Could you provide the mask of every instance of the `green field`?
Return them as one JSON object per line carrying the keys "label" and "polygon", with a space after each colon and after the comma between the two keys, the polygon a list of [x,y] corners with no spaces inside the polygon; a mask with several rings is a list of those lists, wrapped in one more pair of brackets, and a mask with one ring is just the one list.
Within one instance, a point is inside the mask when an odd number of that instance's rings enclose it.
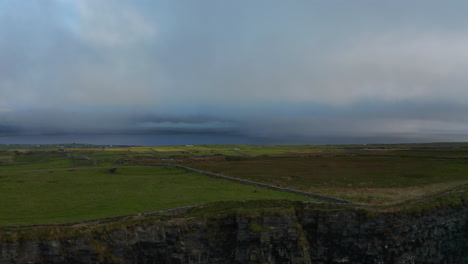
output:
{"label": "green field", "polygon": [[73,222],[168,209],[182,206],[202,204],[215,201],[233,200],[279,199],[308,200],[307,197],[247,185],[210,177],[200,174],[190,173],[180,169],[168,167],[118,167],[115,173],[110,173],[107,168],[34,169],[9,170],[0,170],[0,225],[22,225]]}
{"label": "green field", "polygon": [[[402,157],[395,155],[366,155],[362,156],[342,155],[327,156],[263,157],[240,159],[231,159],[215,162],[207,160],[187,163],[188,166],[203,170],[248,180],[276,185],[339,198],[365,205],[390,205],[435,194],[468,184],[468,158],[452,158],[422,157],[414,155]],[[445,153],[438,153],[445,156]]]}
{"label": "green field", "polygon": [[[177,164],[238,178],[349,200],[358,205],[381,209],[418,202],[452,192],[466,193],[468,182],[468,143],[434,143],[430,144],[310,146],[269,146],[223,145],[134,147],[113,147],[86,145],[67,145],[63,148],[54,145],[30,146],[0,147],[0,225],[23,225],[74,222],[155,211],[189,205],[198,205],[216,201],[239,200],[263,200],[270,199],[310,200],[306,197],[206,176],[171,167],[140,166],[160,164]],[[109,168],[117,168],[116,173],[109,172]]]}

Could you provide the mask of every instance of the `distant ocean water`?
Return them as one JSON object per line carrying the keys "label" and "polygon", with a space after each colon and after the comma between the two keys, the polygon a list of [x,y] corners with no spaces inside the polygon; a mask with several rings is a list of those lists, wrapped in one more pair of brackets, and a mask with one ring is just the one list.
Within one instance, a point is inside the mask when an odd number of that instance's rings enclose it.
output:
{"label": "distant ocean water", "polygon": [[467,141],[468,137],[440,137],[436,138],[416,137],[334,137],[327,136],[299,137],[251,137],[240,134],[218,133],[196,133],[190,134],[176,133],[174,134],[80,134],[34,135],[0,136],[0,144],[59,144],[74,143],[104,145],[130,145],[149,146],[172,145],[184,145],[191,144],[195,145],[206,144],[238,144],[261,145],[314,145],[337,144],[363,144],[380,143],[384,144],[401,143],[447,142],[452,141],[462,142]]}
{"label": "distant ocean water", "polygon": [[0,144],[55,144],[76,143],[102,145],[137,145],[148,146],[167,145],[206,144],[248,144],[263,145],[286,144],[293,144],[293,140],[289,141],[260,138],[256,138],[235,134],[60,134],[58,135],[27,135],[5,136],[0,136]]}

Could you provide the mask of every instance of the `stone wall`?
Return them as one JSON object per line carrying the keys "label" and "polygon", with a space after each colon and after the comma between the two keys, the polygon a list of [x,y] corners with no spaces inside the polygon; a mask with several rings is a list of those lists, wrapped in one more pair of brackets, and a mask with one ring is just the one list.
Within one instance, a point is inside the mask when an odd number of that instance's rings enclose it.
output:
{"label": "stone wall", "polygon": [[337,203],[352,205],[352,202],[346,200],[340,199],[333,197],[322,195],[301,191],[272,185],[245,180],[214,173],[204,171],[184,166],[172,164],[159,164],[149,165],[137,164],[143,166],[167,166],[174,167],[186,170],[192,172],[198,173],[213,177],[226,179],[227,180],[238,182],[245,184],[282,191],[289,192],[309,197],[317,199],[325,200],[330,201]]}

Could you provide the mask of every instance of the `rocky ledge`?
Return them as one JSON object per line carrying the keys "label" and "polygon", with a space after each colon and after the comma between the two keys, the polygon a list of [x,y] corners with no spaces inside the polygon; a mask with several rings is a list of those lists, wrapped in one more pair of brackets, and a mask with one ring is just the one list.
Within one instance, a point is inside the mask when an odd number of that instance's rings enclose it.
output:
{"label": "rocky ledge", "polygon": [[50,263],[72,263],[79,264],[112,263],[132,264],[189,263],[352,263],[396,263],[400,264],[429,263],[463,264],[468,262],[467,251],[467,205],[464,201],[454,205],[410,211],[377,212],[343,206],[330,206],[308,203],[282,201],[272,202],[272,206],[259,208],[249,207],[249,202],[239,202],[228,209],[218,205],[204,213],[210,205],[172,216],[145,216],[129,220],[81,226],[56,226],[29,228],[7,228],[0,233],[0,264]]}

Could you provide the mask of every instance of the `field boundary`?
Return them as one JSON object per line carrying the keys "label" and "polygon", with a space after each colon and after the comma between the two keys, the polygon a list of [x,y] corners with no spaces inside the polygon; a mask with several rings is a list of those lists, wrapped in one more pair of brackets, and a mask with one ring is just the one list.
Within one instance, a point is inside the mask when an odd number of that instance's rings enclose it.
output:
{"label": "field boundary", "polygon": [[163,166],[179,168],[188,171],[224,179],[245,184],[252,185],[265,188],[282,191],[288,192],[305,196],[318,199],[330,201],[346,205],[351,205],[354,204],[350,201],[345,200],[329,196],[322,195],[301,191],[293,189],[276,186],[268,184],[251,181],[232,177],[200,170],[192,168],[185,166],[174,164],[136,164],[132,166]]}

